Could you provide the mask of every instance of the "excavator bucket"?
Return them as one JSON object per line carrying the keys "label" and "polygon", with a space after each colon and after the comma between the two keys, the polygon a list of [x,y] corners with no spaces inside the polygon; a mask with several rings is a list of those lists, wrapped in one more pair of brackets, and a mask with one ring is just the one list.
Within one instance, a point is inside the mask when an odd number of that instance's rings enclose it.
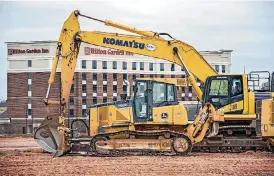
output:
{"label": "excavator bucket", "polygon": [[42,122],[41,124],[35,132],[34,135],[34,140],[46,151],[51,153],[55,153],[57,151],[59,144],[58,146],[59,141],[58,130],[57,131],[58,125],[58,116],[47,116]]}
{"label": "excavator bucket", "polygon": [[48,116],[43,120],[41,124],[35,132],[34,135],[34,139],[40,146],[42,148],[46,151],[54,154],[54,157],[62,156],[66,151],[66,146],[65,135],[63,130],[58,130],[59,122],[58,124],[59,118],[59,116],[58,115],[54,115],[52,116]]}
{"label": "excavator bucket", "polygon": [[[73,78],[80,46],[80,43],[76,41],[76,33],[80,32],[80,28],[78,20],[79,12],[75,10],[67,19],[64,24],[58,41],[58,45],[52,67],[52,69],[49,80],[49,86],[47,94],[45,101],[48,115],[42,122],[34,134],[34,138],[37,143],[46,151],[54,154],[54,158],[62,155],[69,150],[67,139],[67,135],[68,129],[65,125],[65,115],[66,105],[68,101]],[[49,97],[50,86],[54,83],[54,79],[56,75],[57,66],[60,59],[62,57],[61,68],[61,88],[62,86],[61,97],[62,101],[61,103],[53,101],[48,99]],[[48,105],[54,105],[59,106],[61,110],[60,114],[52,115]]]}

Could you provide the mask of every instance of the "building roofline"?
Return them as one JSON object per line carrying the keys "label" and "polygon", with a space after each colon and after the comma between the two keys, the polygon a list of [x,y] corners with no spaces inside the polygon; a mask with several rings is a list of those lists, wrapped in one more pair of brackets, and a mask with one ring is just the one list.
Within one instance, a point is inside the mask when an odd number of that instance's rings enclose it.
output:
{"label": "building roofline", "polygon": [[234,50],[227,50],[229,49],[223,50],[225,49],[221,49],[218,51],[213,51],[215,50],[209,51],[198,51],[200,52],[212,54],[221,53],[219,54],[226,52],[231,52]]}
{"label": "building roofline", "polygon": [[3,42],[6,44],[30,44],[45,43],[57,43],[57,41],[53,40],[47,40],[43,41],[24,41],[10,42]]}

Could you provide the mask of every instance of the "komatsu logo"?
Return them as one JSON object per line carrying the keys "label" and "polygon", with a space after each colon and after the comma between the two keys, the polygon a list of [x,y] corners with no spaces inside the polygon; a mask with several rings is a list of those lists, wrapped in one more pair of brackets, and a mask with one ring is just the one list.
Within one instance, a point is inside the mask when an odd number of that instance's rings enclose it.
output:
{"label": "komatsu logo", "polygon": [[143,43],[139,43],[134,40],[130,41],[125,40],[121,40],[112,38],[108,38],[104,37],[103,39],[103,43],[106,44],[121,46],[127,47],[134,48],[144,49],[145,48],[145,44]]}

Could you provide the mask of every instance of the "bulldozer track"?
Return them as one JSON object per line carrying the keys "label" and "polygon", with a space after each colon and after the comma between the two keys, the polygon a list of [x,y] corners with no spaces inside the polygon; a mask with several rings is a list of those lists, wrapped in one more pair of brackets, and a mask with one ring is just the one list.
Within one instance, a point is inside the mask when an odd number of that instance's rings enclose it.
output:
{"label": "bulldozer track", "polygon": [[[145,132],[131,131],[125,130],[127,131],[122,131],[111,133],[106,133],[98,134],[93,137],[90,142],[90,148],[92,153],[93,151],[93,155],[103,157],[114,157],[123,156],[134,155],[153,156],[157,156],[162,155],[160,156],[166,155],[179,156],[183,156],[187,155],[191,152],[192,148],[191,142],[188,138],[188,137],[181,133],[170,131],[147,132]],[[138,136],[145,136],[156,137],[163,136],[168,133],[169,133],[171,138],[175,139],[178,138],[182,138],[186,139],[189,145],[188,149],[184,152],[176,152],[176,150],[173,151],[175,152],[159,151],[147,149],[131,149],[117,150],[113,150],[101,151],[96,148],[96,142],[100,140],[108,140],[108,138],[114,136],[124,134]]]}

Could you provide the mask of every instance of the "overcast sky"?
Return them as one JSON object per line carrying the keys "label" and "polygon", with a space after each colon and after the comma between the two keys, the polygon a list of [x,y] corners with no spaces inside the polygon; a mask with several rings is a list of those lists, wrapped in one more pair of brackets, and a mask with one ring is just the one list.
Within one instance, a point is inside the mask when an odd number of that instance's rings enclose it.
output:
{"label": "overcast sky", "polygon": [[[1,78],[0,99],[6,99],[7,93],[6,74],[7,76],[6,47],[5,42],[44,40],[57,40],[63,23],[73,10],[78,9],[84,14],[102,19],[109,19],[124,24],[145,30],[160,32],[167,32],[177,39],[181,40],[193,46],[198,50],[209,50],[232,49],[232,72],[237,73],[242,73],[245,65],[246,71],[255,70],[266,70],[270,71],[274,70],[274,2],[226,1],[202,1],[196,2],[190,1],[168,0],[164,1],[156,0],[133,1],[127,0],[100,0],[102,1],[70,2],[36,2],[32,1],[26,2],[0,2],[0,16],[1,20],[0,45],[0,70]],[[99,23],[85,19],[80,21],[82,30],[99,30],[111,32],[118,32],[112,28],[107,27]]]}

